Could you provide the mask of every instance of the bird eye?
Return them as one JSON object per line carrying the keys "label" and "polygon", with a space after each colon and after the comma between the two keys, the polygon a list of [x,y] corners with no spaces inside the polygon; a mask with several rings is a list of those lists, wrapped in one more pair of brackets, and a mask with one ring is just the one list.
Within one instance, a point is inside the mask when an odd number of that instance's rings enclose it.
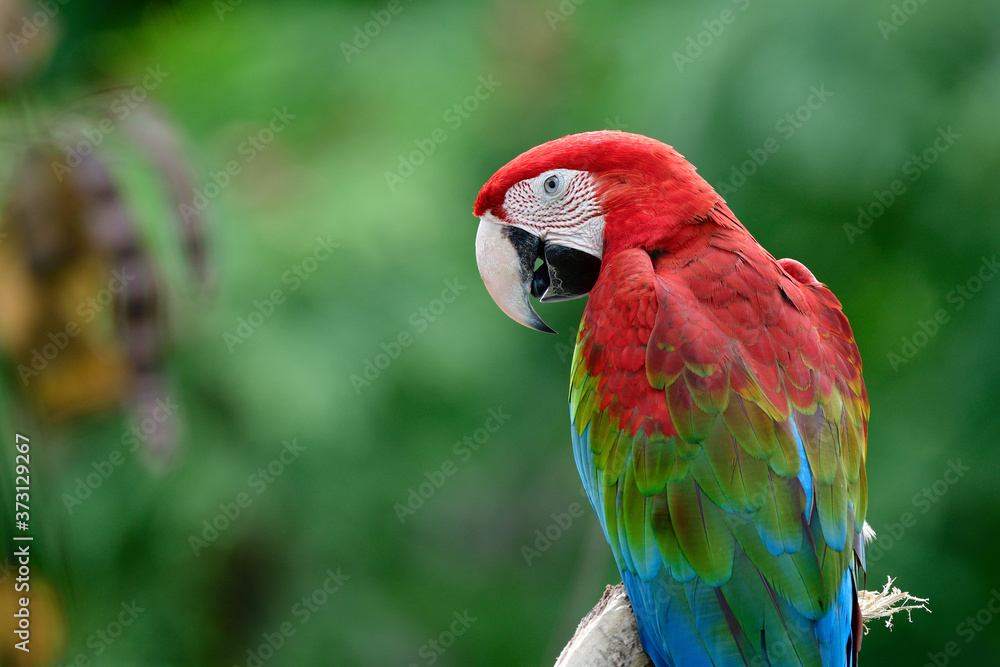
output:
{"label": "bird eye", "polygon": [[559,191],[561,184],[561,179],[558,174],[554,174],[546,178],[543,184],[544,191],[548,194],[554,194]]}

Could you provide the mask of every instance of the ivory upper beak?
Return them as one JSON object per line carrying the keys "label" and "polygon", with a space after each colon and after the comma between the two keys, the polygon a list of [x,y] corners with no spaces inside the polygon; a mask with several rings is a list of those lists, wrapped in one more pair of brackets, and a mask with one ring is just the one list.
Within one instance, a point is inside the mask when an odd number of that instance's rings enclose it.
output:
{"label": "ivory upper beak", "polygon": [[493,221],[488,216],[482,216],[476,239],[476,258],[481,277],[490,295],[503,312],[520,324],[542,332],[555,333],[537,314],[530,303],[529,296],[537,250],[521,244],[517,248],[511,234],[511,228]]}

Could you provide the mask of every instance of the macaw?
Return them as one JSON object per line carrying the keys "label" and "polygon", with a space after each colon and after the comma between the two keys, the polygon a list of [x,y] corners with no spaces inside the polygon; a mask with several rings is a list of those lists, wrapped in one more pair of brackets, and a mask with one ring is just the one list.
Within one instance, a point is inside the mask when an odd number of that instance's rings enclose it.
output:
{"label": "macaw", "polygon": [[856,665],[863,629],[857,594],[864,574],[867,497],[865,462],[869,408],[859,351],[839,301],[803,264],[790,259],[775,260],[752,236],[694,167],[670,146],[643,136],[613,130],[570,135],[532,148],[497,171],[482,188],[475,203],[477,264],[488,293],[510,318],[533,329],[552,332],[531,306],[529,294],[543,303],[589,295],[578,333],[571,373],[569,404],[574,458],[589,499],[598,516],[632,604],[642,645],[657,667],[689,665]]}

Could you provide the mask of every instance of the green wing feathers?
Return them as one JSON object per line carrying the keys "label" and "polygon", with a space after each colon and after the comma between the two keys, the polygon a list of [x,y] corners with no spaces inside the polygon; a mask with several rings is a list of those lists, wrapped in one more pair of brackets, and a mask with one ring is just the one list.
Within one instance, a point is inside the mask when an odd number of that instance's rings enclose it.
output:
{"label": "green wing feathers", "polygon": [[[828,610],[854,557],[852,547],[864,521],[868,497],[864,470],[868,409],[857,350],[837,300],[820,283],[805,281],[795,267],[782,277],[782,290],[791,293],[775,303],[754,303],[754,290],[729,290],[730,302],[724,310],[698,300],[684,281],[653,267],[647,254],[638,251],[620,254],[590,297],[573,361],[570,407],[577,436],[589,433],[589,446],[603,507],[598,508],[619,566],[649,581],[664,569],[678,583],[698,578],[725,593],[728,582],[752,569],[774,595],[774,610],[788,605],[807,618],[817,618]],[[776,615],[766,621],[775,636],[788,631]],[[725,598],[738,607],[739,595]],[[734,606],[733,618],[743,616]]]}

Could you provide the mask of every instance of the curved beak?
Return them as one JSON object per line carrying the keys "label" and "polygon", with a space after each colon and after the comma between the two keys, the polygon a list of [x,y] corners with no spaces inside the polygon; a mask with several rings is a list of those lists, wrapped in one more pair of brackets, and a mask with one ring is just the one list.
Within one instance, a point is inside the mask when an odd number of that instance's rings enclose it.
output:
{"label": "curved beak", "polygon": [[[501,310],[518,323],[539,331],[555,333],[536,313],[529,300],[529,293],[544,303],[573,299],[587,294],[596,282],[601,264],[600,258],[579,250],[544,242],[538,237],[520,228],[498,223],[489,216],[483,216],[477,233],[476,254],[480,274],[488,291]],[[537,270],[533,267],[540,256],[544,261]]]}
{"label": "curved beak", "polygon": [[542,243],[540,239],[521,229],[500,224],[483,217],[478,228],[476,243],[476,258],[481,277],[490,295],[503,312],[518,323],[536,330],[551,333],[556,333],[543,322],[534,310],[528,298],[533,279],[534,267]]}

